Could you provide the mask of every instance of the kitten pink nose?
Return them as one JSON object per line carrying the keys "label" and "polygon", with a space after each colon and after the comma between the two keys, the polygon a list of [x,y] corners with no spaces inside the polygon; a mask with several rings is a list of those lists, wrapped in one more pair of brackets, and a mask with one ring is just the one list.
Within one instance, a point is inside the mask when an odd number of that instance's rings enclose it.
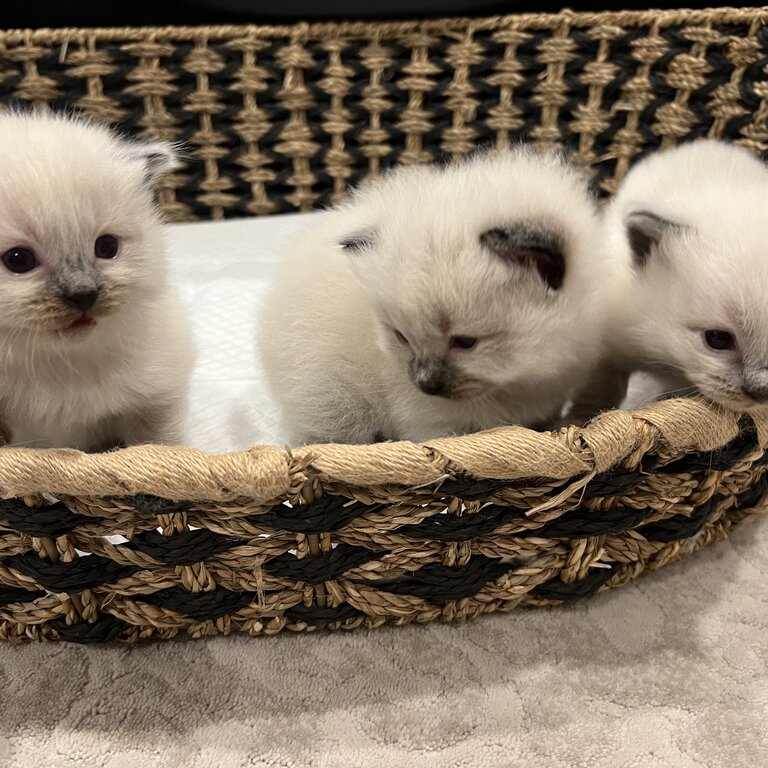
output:
{"label": "kitten pink nose", "polygon": [[65,302],[72,307],[84,312],[92,308],[96,302],[99,294],[98,289],[84,291],[64,294],[62,297]]}

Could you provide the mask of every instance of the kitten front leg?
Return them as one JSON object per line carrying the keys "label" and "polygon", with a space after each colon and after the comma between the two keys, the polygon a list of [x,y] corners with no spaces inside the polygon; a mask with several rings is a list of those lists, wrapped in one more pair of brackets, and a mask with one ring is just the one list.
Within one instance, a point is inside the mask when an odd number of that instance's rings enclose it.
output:
{"label": "kitten front leg", "polygon": [[116,438],[113,445],[125,446],[149,444],[179,445],[182,441],[181,427],[182,417],[182,411],[178,399],[174,398],[155,403],[144,405],[122,414],[114,418],[111,431]]}
{"label": "kitten front leg", "polygon": [[318,418],[317,414],[305,414],[305,418],[298,421],[284,419],[284,428],[287,444],[294,447],[300,446],[332,443],[341,444],[369,444],[386,440],[387,436],[371,413],[360,411],[350,414],[339,415],[334,418]]}
{"label": "kitten front leg", "polygon": [[7,404],[4,400],[0,399],[0,447],[11,444],[12,440],[12,432],[7,415]]}
{"label": "kitten front leg", "polygon": [[12,440],[12,434],[9,427],[0,413],[0,447],[11,444]]}

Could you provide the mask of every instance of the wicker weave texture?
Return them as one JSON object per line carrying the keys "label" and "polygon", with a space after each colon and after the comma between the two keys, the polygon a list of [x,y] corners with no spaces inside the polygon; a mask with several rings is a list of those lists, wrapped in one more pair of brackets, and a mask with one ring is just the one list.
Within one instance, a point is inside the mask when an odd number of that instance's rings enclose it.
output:
{"label": "wicker weave texture", "polygon": [[572,427],[550,435],[515,427],[422,445],[394,443],[371,446],[315,446],[292,453],[269,447],[215,457],[182,448],[142,447],[91,456],[72,451],[0,450],[0,614],[0,639],[61,639],[78,642],[172,638],[181,632],[196,637],[239,631],[254,635],[415,622],[452,621],[522,606],[555,606],[611,588],[691,554],[761,512],[768,489],[767,423],[736,419],[690,401],[668,401],[633,415],[617,411],[605,414],[582,431]]}
{"label": "wicker weave texture", "polygon": [[478,146],[518,140],[571,148],[576,163],[592,170],[598,190],[611,193],[634,159],[657,148],[699,136],[725,137],[763,153],[768,149],[767,9],[538,15],[473,20],[457,19],[402,23],[296,25],[288,27],[248,27],[27,31],[0,32],[0,100],[76,107],[139,135],[183,141],[188,153],[188,165],[166,181],[161,199],[168,218],[177,221],[306,210],[338,201],[347,187],[392,165],[460,156]]}
{"label": "wicker weave texture", "polygon": [[[738,418],[692,400],[670,400],[630,413],[610,411],[583,428],[544,434],[513,427],[420,445],[316,446],[290,452],[266,445],[216,457],[185,448],[142,446],[93,456],[67,450],[0,449],[0,639],[61,639],[79,642],[208,635],[240,631],[256,634],[467,618],[528,605],[557,605],[607,589],[686,556],[762,511],[768,491],[768,417]],[[576,162],[593,169],[599,189],[609,193],[636,157],[661,146],[704,135],[729,138],[763,153],[768,147],[768,9],[537,16],[402,23],[184,29],[0,32],[0,101],[67,104],[149,137],[184,140],[189,150],[188,165],[167,179],[160,198],[170,220],[265,214],[324,206],[342,195],[347,186],[398,162],[422,162],[515,138],[571,147]]]}

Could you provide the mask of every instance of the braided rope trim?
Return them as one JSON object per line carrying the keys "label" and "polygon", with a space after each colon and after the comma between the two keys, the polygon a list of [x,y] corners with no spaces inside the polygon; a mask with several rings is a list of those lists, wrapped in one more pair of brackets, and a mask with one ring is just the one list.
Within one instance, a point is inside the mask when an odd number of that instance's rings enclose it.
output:
{"label": "braided rope trim", "polygon": [[[688,399],[673,399],[631,412],[614,410],[601,415],[584,428],[569,427],[558,432],[541,433],[520,427],[506,427],[466,436],[433,440],[421,445],[405,442],[368,445],[319,445],[290,451],[272,446],[257,446],[245,451],[213,455],[185,447],[140,446],[94,455],[68,449],[0,448],[0,498],[25,497],[38,495],[119,497],[143,494],[173,500],[231,501],[246,497],[261,505],[291,494],[316,479],[329,489],[353,487],[375,499],[388,500],[387,486],[395,485],[411,489],[433,486],[458,476],[509,481],[535,479],[539,483],[591,476],[646,455],[655,455],[662,461],[721,448],[736,437],[742,429],[738,416]],[[768,417],[754,417],[760,449],[768,447]]]}

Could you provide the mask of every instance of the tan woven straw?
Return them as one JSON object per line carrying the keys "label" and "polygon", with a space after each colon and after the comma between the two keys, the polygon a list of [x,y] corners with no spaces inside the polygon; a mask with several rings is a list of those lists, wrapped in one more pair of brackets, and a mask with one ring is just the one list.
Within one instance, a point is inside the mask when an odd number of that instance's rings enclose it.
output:
{"label": "tan woven straw", "polygon": [[[767,490],[768,420],[728,414],[691,400],[670,400],[635,412],[607,412],[585,428],[543,434],[514,427],[419,445],[316,446],[292,452],[267,446],[216,456],[185,448],[145,446],[92,456],[69,450],[0,449],[0,637],[61,639],[84,642],[246,631],[253,634],[466,618],[519,606],[556,605],[617,585],[686,556],[759,512]],[[169,220],[210,219],[303,210],[336,202],[349,186],[396,163],[425,162],[516,139],[569,149],[603,194],[610,193],[633,161],[654,149],[701,136],[723,137],[763,154],[768,147],[768,9],[540,15],[402,23],[0,32],[0,100],[80,108],[133,134],[184,141],[189,162],[165,181],[159,199]]]}

